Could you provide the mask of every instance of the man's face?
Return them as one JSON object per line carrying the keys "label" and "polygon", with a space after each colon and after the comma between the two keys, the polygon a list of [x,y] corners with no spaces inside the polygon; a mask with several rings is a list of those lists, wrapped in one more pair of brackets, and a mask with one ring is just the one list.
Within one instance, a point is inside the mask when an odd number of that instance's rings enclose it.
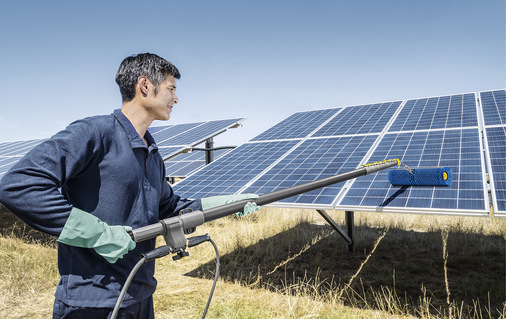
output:
{"label": "man's face", "polygon": [[175,92],[176,90],[176,83],[174,77],[169,75],[159,85],[158,90],[156,95],[154,94],[154,90],[151,90],[150,95],[150,99],[151,101],[149,111],[153,116],[155,120],[168,120],[172,111],[173,106],[179,101]]}

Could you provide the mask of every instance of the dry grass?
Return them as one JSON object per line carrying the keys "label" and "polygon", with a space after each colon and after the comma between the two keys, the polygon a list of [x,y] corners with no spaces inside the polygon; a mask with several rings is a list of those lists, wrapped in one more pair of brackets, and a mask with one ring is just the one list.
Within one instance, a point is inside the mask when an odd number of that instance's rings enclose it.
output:
{"label": "dry grass", "polygon": [[[193,235],[209,233],[218,246],[221,257],[220,276],[207,318],[505,318],[505,249],[506,219],[367,213],[355,213],[355,236],[356,254],[347,253],[344,241],[332,231],[314,210],[279,209],[264,207],[261,212],[242,218],[224,218],[202,225]],[[58,280],[54,240],[24,227],[3,212],[1,216],[0,251],[2,262],[0,269],[0,318],[47,318],[51,316],[54,290]],[[157,277],[159,285],[154,297],[156,318],[201,317],[211,286],[215,268],[214,250],[209,243],[189,249],[190,256],[177,262],[168,257],[157,261]],[[344,212],[328,212],[340,224],[344,224]]]}
{"label": "dry grass", "polygon": [[55,288],[58,282],[58,274],[56,260],[56,250],[54,246],[49,246],[45,244],[36,243],[28,244],[17,238],[8,237],[6,238],[0,238],[0,254],[2,261],[2,265],[0,268],[0,316],[3,318],[48,318],[53,305]]}

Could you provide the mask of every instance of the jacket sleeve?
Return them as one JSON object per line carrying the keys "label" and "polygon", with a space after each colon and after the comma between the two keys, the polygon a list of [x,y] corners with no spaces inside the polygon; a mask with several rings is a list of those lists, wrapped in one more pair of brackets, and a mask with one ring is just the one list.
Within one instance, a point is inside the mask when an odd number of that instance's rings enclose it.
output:
{"label": "jacket sleeve", "polygon": [[46,233],[58,236],[61,232],[72,208],[60,190],[70,178],[78,174],[95,158],[100,149],[100,135],[97,129],[85,120],[81,120],[71,124],[64,130],[58,133],[48,140],[43,142],[34,148],[20,160],[5,174],[0,182],[0,202],[15,215],[32,227]]}

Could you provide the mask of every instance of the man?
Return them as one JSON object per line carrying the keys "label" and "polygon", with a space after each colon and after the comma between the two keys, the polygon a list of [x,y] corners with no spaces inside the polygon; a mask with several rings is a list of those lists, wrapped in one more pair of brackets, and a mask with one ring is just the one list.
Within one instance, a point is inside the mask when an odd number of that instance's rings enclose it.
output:
{"label": "man", "polygon": [[[89,117],[75,122],[35,148],[19,161],[0,181],[0,202],[12,212],[33,228],[58,237],[58,266],[61,278],[55,293],[54,318],[106,318],[110,315],[127,276],[142,254],[155,248],[155,239],[134,243],[128,234],[128,230],[152,224],[176,214],[183,209],[200,210],[247,198],[256,198],[255,194],[210,197],[199,200],[187,200],[175,195],[165,180],[165,167],[154,140],[147,129],[154,120],[169,120],[171,111],[178,100],[176,93],[176,79],[180,79],[180,73],[174,65],[155,54],[146,53],[125,58],[119,67],[116,78],[123,100],[122,108],[110,115]],[[118,318],[154,318],[152,295],[156,287],[153,261],[142,266],[134,278],[123,301]]]}

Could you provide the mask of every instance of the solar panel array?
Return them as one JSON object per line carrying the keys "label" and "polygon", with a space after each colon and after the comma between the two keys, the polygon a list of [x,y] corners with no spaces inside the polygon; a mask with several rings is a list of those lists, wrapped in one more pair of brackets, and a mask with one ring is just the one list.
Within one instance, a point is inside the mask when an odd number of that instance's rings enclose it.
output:
{"label": "solar panel array", "polygon": [[388,178],[388,170],[356,180],[338,204],[343,207],[347,206],[389,211],[393,207],[398,211],[410,211],[416,208],[421,211],[452,212],[459,212],[463,214],[480,214],[488,212],[486,181],[483,169],[484,166],[481,141],[478,125],[478,114],[475,94],[458,95],[408,100],[404,105],[401,111],[373,153],[371,158],[400,158],[411,167],[438,167],[447,166],[452,168],[453,174],[452,186],[446,187],[401,187],[389,185]]}
{"label": "solar panel array", "polygon": [[23,156],[30,151],[30,150],[43,141],[43,139],[38,139],[36,140],[21,141],[15,142],[10,142],[0,143],[0,178]]}
{"label": "solar panel array", "polygon": [[[159,148],[159,152],[164,160],[176,155],[187,149],[197,145],[209,138],[217,135],[238,124],[244,120],[243,118],[238,118],[234,119],[230,119],[192,123],[161,126],[148,128]],[[9,168],[35,146],[41,143],[44,139],[36,140],[0,143],[0,177],[7,172]]]}
{"label": "solar panel array", "polygon": [[[506,130],[504,126],[506,115],[504,90],[481,92],[479,100],[476,93],[459,94],[295,113],[217,161],[198,171],[174,186],[175,191],[182,196],[193,198],[236,193],[252,193],[262,194],[355,169],[366,163],[398,157],[411,167],[431,167],[450,166],[453,171],[453,185],[446,187],[423,186],[411,187],[390,186],[387,170],[293,197],[274,204],[274,206],[369,211],[436,213],[466,215],[489,215],[489,204],[486,162],[490,162],[488,170],[495,187],[492,192],[495,199],[496,215],[504,214],[506,199],[505,161],[506,157]],[[482,133],[484,126],[487,132],[488,146],[482,143]]]}
{"label": "solar panel array", "polygon": [[[166,174],[167,177],[185,177],[189,175],[196,170],[201,168],[206,165],[205,152],[203,151],[194,151],[189,153],[182,153],[176,156],[165,162]],[[219,149],[214,151],[213,152],[214,160],[218,159],[227,153],[231,151],[230,149]]]}
{"label": "solar panel array", "polygon": [[506,90],[494,90],[496,91],[480,92],[482,110],[483,114],[483,119],[485,146],[487,157],[487,164],[490,181],[493,206],[495,215],[498,216],[506,217],[506,124]]}
{"label": "solar panel array", "polygon": [[244,120],[243,118],[237,118],[235,119],[229,119],[203,122],[189,123],[148,128],[156,142],[161,156],[165,160],[185,150],[201,143],[209,138],[217,135],[225,131],[229,128],[234,127]]}
{"label": "solar panel array", "polygon": [[[385,126],[401,104],[401,101],[392,102],[296,113],[225,156],[192,175],[174,186],[175,190],[184,196],[194,198],[225,194],[246,192],[263,193],[343,172],[357,167],[370,148],[380,136],[381,126]],[[319,207],[328,207],[340,191],[342,184],[333,186],[283,201],[287,203],[294,203]],[[348,135],[339,135],[345,126]],[[370,111],[375,116],[363,116]]]}

